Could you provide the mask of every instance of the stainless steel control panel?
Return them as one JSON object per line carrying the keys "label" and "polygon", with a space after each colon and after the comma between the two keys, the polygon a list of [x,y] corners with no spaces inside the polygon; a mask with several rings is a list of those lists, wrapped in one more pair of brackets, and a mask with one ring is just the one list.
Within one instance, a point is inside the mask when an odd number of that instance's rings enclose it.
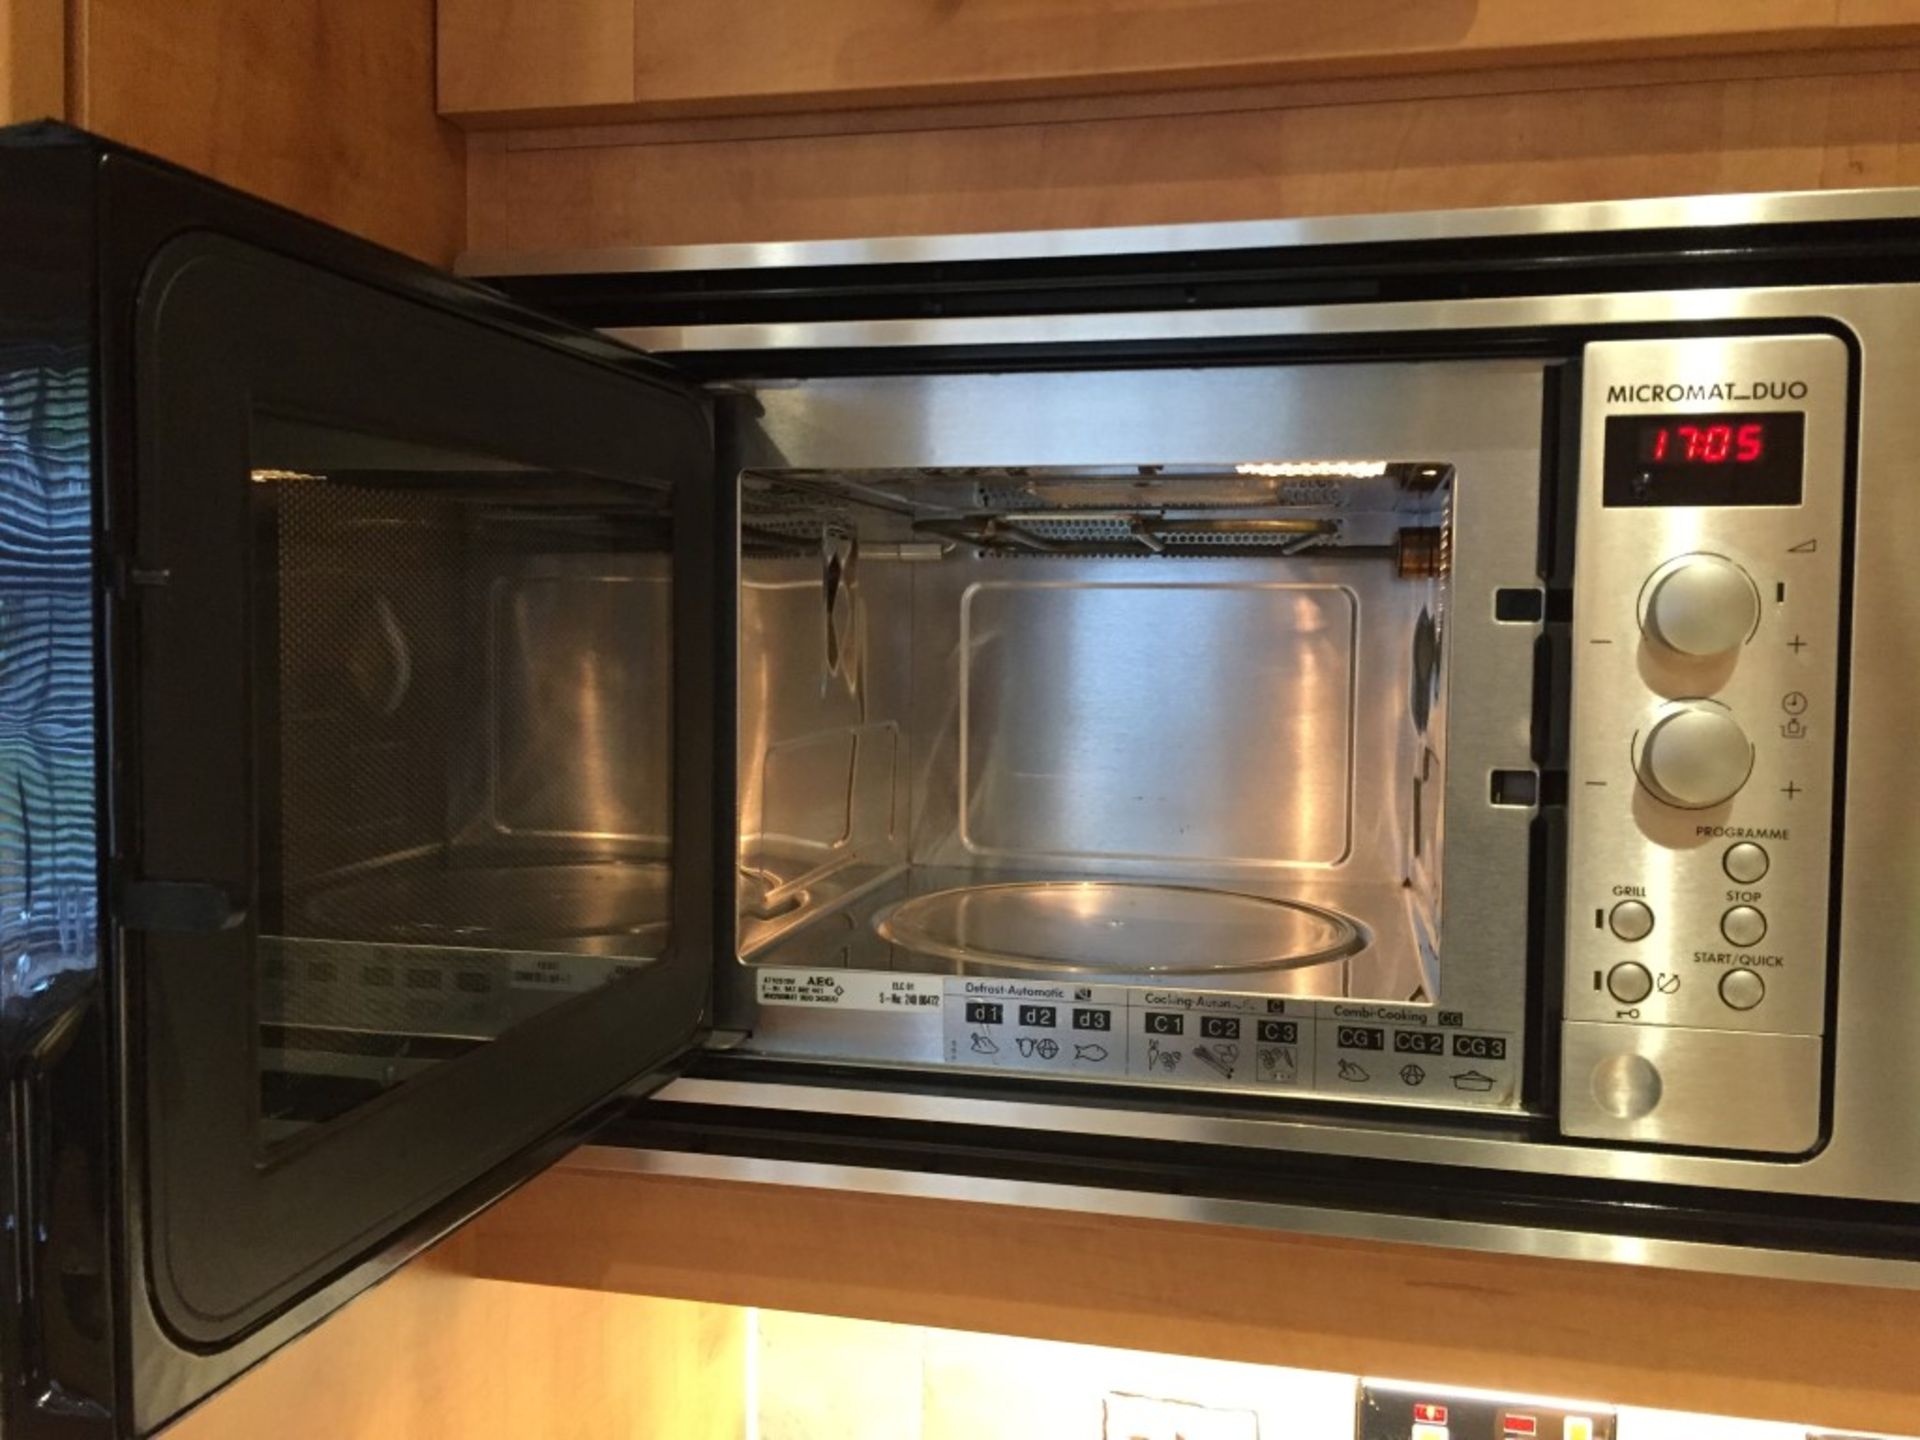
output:
{"label": "stainless steel control panel", "polygon": [[1747,1151],[1802,1153],[1817,1143],[1821,1110],[1843,562],[1848,349],[1830,335],[1601,342],[1585,348],[1573,638],[1570,822],[1561,1125],[1568,1135]]}

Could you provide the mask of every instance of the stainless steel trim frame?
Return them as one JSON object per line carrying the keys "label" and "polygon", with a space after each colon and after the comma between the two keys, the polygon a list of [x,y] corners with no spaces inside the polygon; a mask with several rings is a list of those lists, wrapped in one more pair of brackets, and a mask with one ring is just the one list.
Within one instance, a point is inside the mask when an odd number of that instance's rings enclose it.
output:
{"label": "stainless steel trim frame", "polygon": [[1388,214],[1038,231],[525,252],[473,250],[456,260],[456,273],[469,276],[561,275],[1040,259],[1462,239],[1541,234],[1720,228],[1747,225],[1920,218],[1920,188],[1884,188],[1691,196]]}
{"label": "stainless steel trim frame", "polygon": [[[585,1146],[556,1168],[583,1173],[702,1179],[1029,1208],[1193,1224],[1225,1225],[1356,1240],[1432,1246],[1535,1257],[1901,1289],[1920,1288],[1920,1263],[1811,1254],[1773,1249],[1451,1220],[1386,1213],[862,1167],[607,1146]],[[661,1094],[675,1099],[678,1083]]]}

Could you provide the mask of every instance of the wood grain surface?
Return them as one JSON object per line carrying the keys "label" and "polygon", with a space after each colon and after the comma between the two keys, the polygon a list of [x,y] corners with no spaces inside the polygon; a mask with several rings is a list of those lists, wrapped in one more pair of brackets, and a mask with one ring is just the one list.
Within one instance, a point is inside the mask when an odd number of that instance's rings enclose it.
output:
{"label": "wood grain surface", "polygon": [[1517,64],[1882,45],[1920,37],[1920,12],[1907,0],[1620,0],[1602,6],[1549,5],[1530,0],[1071,0],[818,0],[772,6],[757,0],[558,0],[448,0],[441,11],[441,109],[470,123],[517,123],[583,112],[612,116],[723,114],[1214,87],[1305,76],[1477,70]]}
{"label": "wood grain surface", "polygon": [[1920,1433],[1919,1294],[1295,1237],[1276,1233],[920,1199],[615,1173],[571,1161],[537,1180],[456,1236],[462,1264],[476,1274],[533,1283],[855,1317],[1459,1385],[1585,1396],[1612,1402],[1900,1433]]}
{"label": "wood grain surface", "polygon": [[464,157],[459,133],[436,116],[434,102],[434,0],[70,0],[69,116],[80,125],[432,262],[445,263],[460,249],[464,228]]}
{"label": "wood grain surface", "polygon": [[1609,83],[1442,96],[1393,96],[1188,113],[1105,114],[1082,119],[745,136],[637,138],[630,132],[571,131],[560,145],[541,131],[472,137],[468,246],[491,251],[1164,223],[1761,190],[1895,185],[1920,183],[1920,54],[1901,50],[1828,73],[1747,75],[1641,83],[1612,70]]}
{"label": "wood grain surface", "polygon": [[0,0],[0,124],[50,118],[66,117],[66,0]]}
{"label": "wood grain surface", "polygon": [[577,1440],[666,1440],[736,1440],[744,1433],[746,1316],[737,1309],[677,1301],[500,1283],[462,1276],[442,1252],[413,1263],[241,1377],[163,1432],[167,1440],[522,1440],[555,1435]]}

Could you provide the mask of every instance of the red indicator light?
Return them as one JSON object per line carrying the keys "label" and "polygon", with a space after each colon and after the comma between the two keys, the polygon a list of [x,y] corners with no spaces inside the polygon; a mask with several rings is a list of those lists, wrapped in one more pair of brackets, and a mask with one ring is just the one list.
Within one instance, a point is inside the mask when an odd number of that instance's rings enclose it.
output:
{"label": "red indicator light", "polygon": [[1444,1405],[1427,1402],[1416,1402],[1413,1407],[1413,1417],[1416,1422],[1444,1425],[1448,1423],[1448,1408]]}
{"label": "red indicator light", "polygon": [[1535,1416],[1509,1414],[1503,1418],[1503,1430],[1505,1435],[1531,1437],[1537,1434],[1537,1421]]}

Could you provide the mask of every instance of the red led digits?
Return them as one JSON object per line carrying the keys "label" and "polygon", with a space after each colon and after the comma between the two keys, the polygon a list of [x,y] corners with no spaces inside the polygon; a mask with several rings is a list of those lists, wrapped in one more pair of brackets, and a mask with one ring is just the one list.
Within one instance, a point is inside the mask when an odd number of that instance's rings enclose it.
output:
{"label": "red led digits", "polygon": [[1623,507],[1705,507],[1793,505],[1801,503],[1807,418],[1804,412],[1713,411],[1605,416],[1602,456],[1603,505]]}
{"label": "red led digits", "polygon": [[1765,453],[1765,433],[1763,424],[1750,422],[1736,426],[1730,423],[1686,424],[1659,427],[1653,435],[1650,458],[1653,463],[1672,462],[1717,465],[1727,463],[1743,464],[1759,462]]}

